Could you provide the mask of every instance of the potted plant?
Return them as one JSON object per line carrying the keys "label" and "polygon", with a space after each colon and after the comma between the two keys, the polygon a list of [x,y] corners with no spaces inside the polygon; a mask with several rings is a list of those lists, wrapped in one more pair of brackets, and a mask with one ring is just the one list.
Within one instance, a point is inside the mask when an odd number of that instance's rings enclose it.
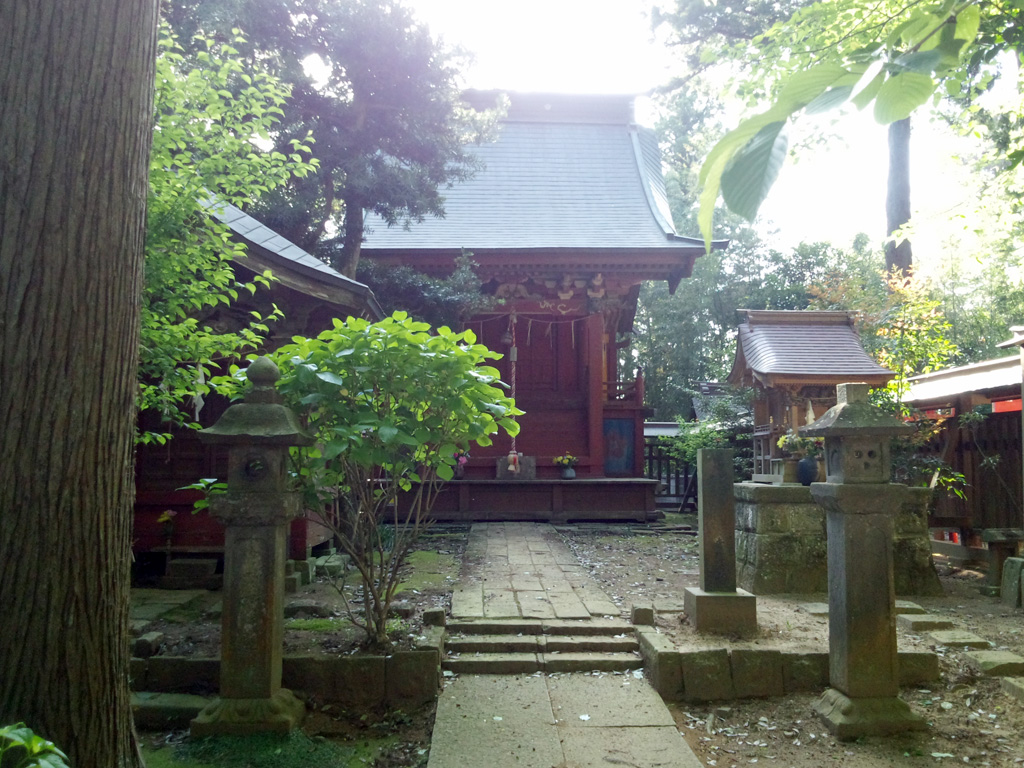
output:
{"label": "potted plant", "polygon": [[[795,479],[803,485],[808,485],[818,479],[820,473],[819,460],[822,454],[824,442],[822,438],[805,437],[791,432],[781,436],[777,442],[778,447],[790,454],[792,463],[795,464]],[[791,475],[787,471],[786,476]]]}
{"label": "potted plant", "polygon": [[579,463],[579,458],[567,452],[564,454],[554,457],[553,463],[561,467],[562,471],[561,475],[563,479],[574,479],[576,475],[574,467]]}
{"label": "potted plant", "polygon": [[463,478],[464,476],[465,468],[470,458],[470,453],[467,451],[456,451],[452,454],[455,461],[453,469],[455,478]]}

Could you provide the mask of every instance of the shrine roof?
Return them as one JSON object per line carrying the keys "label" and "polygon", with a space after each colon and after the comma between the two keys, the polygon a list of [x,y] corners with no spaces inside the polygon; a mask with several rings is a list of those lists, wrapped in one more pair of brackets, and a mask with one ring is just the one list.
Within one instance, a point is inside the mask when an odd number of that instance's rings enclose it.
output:
{"label": "shrine roof", "polygon": [[973,393],[984,394],[1010,394],[1019,397],[1022,378],[1020,355],[1015,355],[952,368],[908,378],[909,389],[903,401],[920,407],[925,404],[948,404],[959,396]]}
{"label": "shrine roof", "polygon": [[[489,250],[505,252],[541,249],[642,251],[656,249],[704,252],[702,239],[677,235],[672,224],[661,169],[660,153],[653,132],[634,123],[632,96],[579,96],[509,93],[509,111],[498,127],[498,140],[470,148],[483,165],[474,177],[445,191],[445,218],[431,218],[406,228],[399,225],[390,227],[380,218],[368,213],[363,253],[369,256],[398,251],[458,251],[464,248],[479,254]],[[499,92],[469,92],[466,97],[476,105],[495,102]]]}
{"label": "shrine roof", "polygon": [[749,384],[756,380],[767,386],[786,384],[830,384],[854,381],[863,381],[873,385],[881,385],[893,378],[893,373],[875,362],[864,350],[854,323],[854,312],[738,310],[746,315],[746,321],[739,326],[736,357],[728,381],[738,384]]}
{"label": "shrine roof", "polygon": [[376,318],[383,317],[383,313],[368,286],[345,276],[235,206],[227,203],[206,201],[202,203],[212,216],[226,225],[247,247],[246,256],[235,259],[238,263],[260,274],[268,268],[280,282],[309,295],[347,307],[355,313]]}

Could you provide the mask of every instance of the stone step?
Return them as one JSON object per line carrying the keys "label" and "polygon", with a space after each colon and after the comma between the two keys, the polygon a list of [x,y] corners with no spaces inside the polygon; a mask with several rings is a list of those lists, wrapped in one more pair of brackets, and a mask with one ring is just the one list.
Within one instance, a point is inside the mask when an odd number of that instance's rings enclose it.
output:
{"label": "stone step", "polygon": [[517,674],[539,672],[627,671],[642,668],[644,662],[638,655],[631,653],[515,653],[462,655],[457,658],[444,659],[442,669],[456,673],[471,674]]}
{"label": "stone step", "polygon": [[543,653],[558,652],[631,652],[639,649],[639,645],[635,637],[631,634],[620,636],[578,635],[467,635],[447,638],[446,648],[453,653],[496,653],[535,652]]}
{"label": "stone step", "polygon": [[624,620],[608,619],[571,620],[549,619],[545,620],[533,619],[457,619],[447,622],[448,634],[481,635],[568,635],[574,636],[587,635],[598,635],[615,636],[624,634],[633,635],[633,625]]}

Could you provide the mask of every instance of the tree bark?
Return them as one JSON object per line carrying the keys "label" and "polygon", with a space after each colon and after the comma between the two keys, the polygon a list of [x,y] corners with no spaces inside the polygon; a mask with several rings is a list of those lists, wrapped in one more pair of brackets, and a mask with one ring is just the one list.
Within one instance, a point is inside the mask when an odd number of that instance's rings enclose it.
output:
{"label": "tree bark", "polygon": [[364,232],[364,212],[359,202],[346,200],[345,205],[343,245],[339,260],[331,266],[349,278],[355,279],[359,261]]}
{"label": "tree bark", "polygon": [[889,162],[886,207],[888,240],[885,245],[886,272],[892,273],[894,269],[908,276],[912,269],[912,251],[910,241],[905,239],[897,245],[896,240],[890,237],[909,222],[911,217],[910,190],[910,168],[909,163],[911,126],[910,117],[890,124],[888,131]]}
{"label": "tree bark", "polygon": [[0,724],[21,721],[68,752],[72,766],[139,766],[133,734],[128,685],[128,600],[138,333],[156,36],[157,0],[5,0],[0,16],[0,416],[0,613]]}

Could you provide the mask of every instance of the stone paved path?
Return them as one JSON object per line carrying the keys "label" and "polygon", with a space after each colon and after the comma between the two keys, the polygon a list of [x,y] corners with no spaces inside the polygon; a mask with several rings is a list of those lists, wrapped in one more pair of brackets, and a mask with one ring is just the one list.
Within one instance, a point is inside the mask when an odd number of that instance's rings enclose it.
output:
{"label": "stone paved path", "polygon": [[453,594],[452,616],[457,619],[484,618],[587,619],[593,616],[619,616],[620,610],[598,587],[549,525],[528,523],[486,523],[472,525],[463,564],[463,576]]}
{"label": "stone paved path", "polygon": [[[698,768],[701,764],[678,732],[666,705],[639,672],[548,675],[540,672],[528,675],[461,675],[447,680],[438,704],[428,768],[591,768],[595,766],[624,766],[634,768]],[[590,622],[592,617],[618,616],[620,611],[596,585],[548,524],[491,523],[473,525],[463,565],[463,576],[453,598],[453,619],[551,619]]]}

